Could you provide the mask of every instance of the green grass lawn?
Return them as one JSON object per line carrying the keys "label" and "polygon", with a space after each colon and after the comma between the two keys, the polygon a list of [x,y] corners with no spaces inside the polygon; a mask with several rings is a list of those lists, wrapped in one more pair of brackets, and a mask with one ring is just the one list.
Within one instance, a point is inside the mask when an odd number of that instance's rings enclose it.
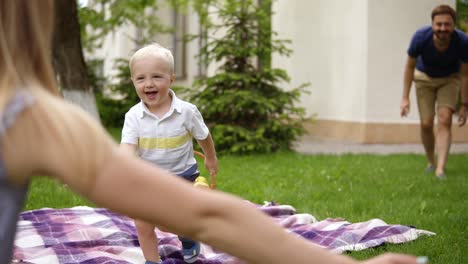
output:
{"label": "green grass lawn", "polygon": [[[282,204],[289,204],[295,207],[299,213],[310,213],[318,219],[342,217],[352,222],[360,222],[379,217],[390,224],[410,225],[437,233],[436,236],[422,237],[413,242],[399,245],[387,245],[373,249],[350,253],[354,258],[363,259],[387,251],[429,256],[430,263],[468,263],[468,204],[466,200],[468,196],[468,154],[450,156],[447,171],[448,178],[442,181],[424,173],[425,162],[422,155],[305,155],[289,152],[274,154],[236,157],[232,156],[224,156],[219,158],[220,170],[217,179],[217,188],[257,203],[262,203],[266,200],[273,200]],[[37,178],[32,182],[25,210],[47,207],[58,208],[93,204],[73,194],[65,187],[47,178]],[[207,175],[206,171],[202,171],[202,175]]]}

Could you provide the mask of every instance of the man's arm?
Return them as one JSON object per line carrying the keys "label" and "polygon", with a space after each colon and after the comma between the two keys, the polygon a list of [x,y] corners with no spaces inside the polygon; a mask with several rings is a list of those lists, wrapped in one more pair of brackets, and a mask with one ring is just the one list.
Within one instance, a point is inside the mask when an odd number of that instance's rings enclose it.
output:
{"label": "man's arm", "polygon": [[416,66],[417,58],[414,58],[410,56],[408,56],[405,68],[404,76],[403,91],[402,100],[400,108],[400,113],[402,117],[406,117],[410,110],[410,102],[409,98],[411,87],[413,81],[415,66]]}
{"label": "man's arm", "polygon": [[468,63],[462,63],[460,71],[461,83],[461,100],[462,104],[458,115],[458,122],[459,126],[463,126],[466,122],[468,109]]}

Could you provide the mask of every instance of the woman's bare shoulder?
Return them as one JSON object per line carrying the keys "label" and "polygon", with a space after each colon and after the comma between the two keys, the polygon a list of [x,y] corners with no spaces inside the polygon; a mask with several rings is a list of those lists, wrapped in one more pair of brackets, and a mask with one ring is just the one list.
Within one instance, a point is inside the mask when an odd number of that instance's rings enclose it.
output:
{"label": "woman's bare shoulder", "polygon": [[99,170],[106,159],[115,148],[115,144],[98,122],[79,107],[47,92],[38,90],[33,92],[34,103],[24,110],[6,135],[4,153],[10,158],[6,161],[8,173],[14,182],[25,182],[30,176],[39,174],[55,176],[64,182],[80,178],[84,181]]}

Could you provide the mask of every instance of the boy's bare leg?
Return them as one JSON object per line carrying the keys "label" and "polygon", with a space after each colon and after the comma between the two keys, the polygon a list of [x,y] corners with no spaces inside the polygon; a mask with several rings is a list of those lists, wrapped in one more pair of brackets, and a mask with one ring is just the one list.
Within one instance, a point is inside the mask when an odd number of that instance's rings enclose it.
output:
{"label": "boy's bare leg", "polygon": [[436,171],[436,175],[439,176],[443,175],[445,172],[445,168],[451,144],[452,137],[451,132],[452,120],[453,110],[447,107],[439,107],[438,112],[438,125],[437,130],[437,151],[438,157]]}
{"label": "boy's bare leg", "polygon": [[144,256],[147,261],[157,262],[161,260],[160,259],[158,248],[158,242],[157,237],[154,230],[155,226],[151,224],[144,221],[136,219],[134,220],[138,236],[138,240]]}

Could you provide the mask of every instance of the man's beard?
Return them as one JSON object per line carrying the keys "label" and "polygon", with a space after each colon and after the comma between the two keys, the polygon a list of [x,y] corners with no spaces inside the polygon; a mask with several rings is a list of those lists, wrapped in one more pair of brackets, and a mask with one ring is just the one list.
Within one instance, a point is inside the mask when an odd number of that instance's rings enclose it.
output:
{"label": "man's beard", "polygon": [[446,42],[450,41],[450,39],[451,35],[449,31],[437,31],[439,32],[435,32],[435,35],[436,39],[442,42]]}

